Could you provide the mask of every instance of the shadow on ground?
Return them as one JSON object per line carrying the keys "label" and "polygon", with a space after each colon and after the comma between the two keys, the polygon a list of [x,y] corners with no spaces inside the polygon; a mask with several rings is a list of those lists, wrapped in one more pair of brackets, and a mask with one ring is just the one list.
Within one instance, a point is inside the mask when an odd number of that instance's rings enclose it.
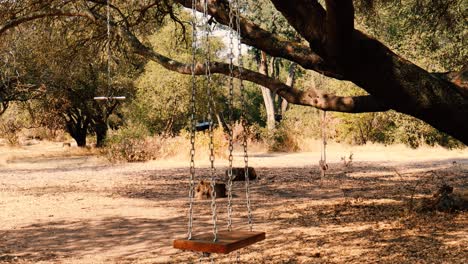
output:
{"label": "shadow on ground", "polygon": [[[242,250],[241,263],[437,263],[466,263],[468,253],[465,248],[468,242],[466,228],[468,221],[467,213],[448,214],[435,212],[420,214],[408,211],[408,203],[432,192],[442,183],[447,183],[458,189],[466,189],[468,182],[468,170],[456,164],[468,163],[468,159],[455,162],[444,161],[413,165],[409,164],[398,170],[394,166],[371,163],[356,163],[349,167],[333,164],[326,177],[320,179],[317,167],[301,168],[256,168],[260,180],[251,183],[255,228],[267,231],[267,240]],[[99,220],[81,221],[59,221],[41,222],[11,230],[0,230],[0,262],[60,262],[70,258],[79,259],[106,251],[107,263],[190,263],[198,261],[199,255],[171,249],[171,241],[175,238],[182,238],[186,232],[187,178],[187,169],[169,169],[165,170],[147,170],[134,177],[132,182],[112,189],[111,196],[117,198],[146,199],[162,206],[180,209],[178,217],[146,218],[111,217]],[[245,226],[246,216],[243,182],[235,182],[234,187],[235,226]],[[198,201],[195,205],[195,232],[210,231],[210,210],[209,201]],[[219,199],[218,210],[221,229],[226,223],[226,199]],[[228,263],[236,257],[215,256],[217,262]],[[197,175],[209,175],[207,169],[200,169]],[[224,169],[218,169],[219,178],[224,174]]]}

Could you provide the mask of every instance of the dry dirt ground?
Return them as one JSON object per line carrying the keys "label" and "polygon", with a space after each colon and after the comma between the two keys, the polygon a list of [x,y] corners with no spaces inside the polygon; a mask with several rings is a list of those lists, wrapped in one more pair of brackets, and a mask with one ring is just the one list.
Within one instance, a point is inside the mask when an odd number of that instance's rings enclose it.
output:
{"label": "dry dirt ground", "polygon": [[[443,181],[459,189],[466,189],[468,184],[468,150],[448,151],[436,148],[412,150],[401,147],[353,147],[331,146],[329,151],[330,169],[327,176],[320,180],[317,164],[319,152],[284,154],[252,153],[249,161],[257,171],[261,179],[251,184],[254,224],[254,230],[267,232],[267,239],[240,251],[240,263],[468,263],[468,213],[415,213],[409,208],[422,197],[429,196]],[[41,143],[14,149],[0,147],[0,263],[199,263],[200,254],[175,250],[171,246],[173,238],[184,238],[186,231],[188,169],[186,161],[163,161],[128,164],[110,164],[101,158],[73,148],[65,149],[58,143]],[[246,228],[246,214],[243,183],[234,183],[234,227]],[[211,231],[209,201],[200,201],[195,204],[194,233]],[[226,226],[226,199],[218,199],[218,217],[220,229]],[[235,253],[226,256],[212,255],[215,263],[232,263],[237,257]],[[341,156],[349,155],[351,150],[355,155],[351,166],[345,167],[340,160]],[[217,170],[218,176],[223,176],[226,162],[222,160]],[[208,169],[198,169],[198,177],[207,177]],[[207,162],[197,162],[200,167],[207,167]],[[210,258],[205,256],[200,262],[209,262]]]}

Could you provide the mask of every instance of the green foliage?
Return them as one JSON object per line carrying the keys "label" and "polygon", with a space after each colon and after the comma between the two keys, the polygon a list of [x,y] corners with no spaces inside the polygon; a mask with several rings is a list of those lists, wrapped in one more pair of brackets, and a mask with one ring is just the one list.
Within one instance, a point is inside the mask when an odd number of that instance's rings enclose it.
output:
{"label": "green foliage", "polygon": [[[77,137],[86,138],[86,133],[101,131],[104,137],[107,129],[107,118],[114,113],[123,118],[114,103],[97,103],[92,97],[116,95],[124,96],[131,101],[134,92],[133,83],[133,78],[139,72],[138,65],[142,60],[129,56],[123,57],[111,56],[110,63],[110,74],[111,82],[109,86],[107,67],[107,53],[98,40],[82,45],[81,34],[70,34],[74,30],[81,27],[80,23],[73,24],[69,33],[59,22],[52,30],[44,24],[38,23],[35,29],[24,28],[20,31],[11,31],[11,37],[17,41],[7,49],[0,49],[3,52],[8,52],[15,55],[15,69],[22,82],[33,85],[43,87],[44,93],[29,102],[34,111],[30,111],[34,117],[35,125],[44,126],[53,130],[64,128],[78,141]],[[118,53],[112,50],[112,56]]]}
{"label": "green foliage", "polygon": [[287,127],[297,136],[305,138],[319,138],[321,134],[320,129],[320,121],[319,114],[321,114],[318,110],[310,107],[292,105],[283,117],[283,121],[282,121],[280,126]]}
{"label": "green foliage", "polygon": [[[132,105],[128,108],[127,113],[134,122],[139,122],[148,128],[151,134],[166,135],[172,136],[177,134],[182,130],[188,128],[190,115],[191,75],[185,75],[172,71],[166,69],[157,63],[149,62],[145,67],[145,71],[135,82],[137,89],[136,99]],[[186,63],[191,63],[192,55],[192,48],[184,42],[180,43],[175,35],[181,33],[176,31],[176,25],[169,23],[153,35],[148,38],[148,42],[152,44],[154,49],[159,52],[178,61]],[[213,92],[214,106],[215,114],[221,116],[227,116],[225,101],[226,103],[227,88],[225,82],[225,77],[217,75],[213,75],[211,80]],[[206,81],[204,76],[196,76],[196,117],[198,121],[202,121],[207,120],[208,114],[208,104],[209,100],[206,89]],[[217,53],[223,49],[223,45],[219,39],[214,37],[210,39],[210,45],[211,57],[215,57]],[[197,62],[203,62],[205,58],[200,49],[195,53]],[[187,31],[185,38],[187,42],[191,42],[191,32]]]}
{"label": "green foliage", "polygon": [[394,137],[400,142],[413,148],[416,148],[422,145],[427,145],[431,146],[438,145],[448,148],[462,148],[464,145],[460,142],[452,137],[444,133],[440,132],[429,125],[413,117],[401,114],[395,112],[391,112],[392,118],[397,125],[397,129],[395,130]]}
{"label": "green foliage", "polygon": [[[226,135],[221,127],[216,127],[213,132],[213,147],[214,153],[216,157],[222,157],[227,158],[226,152],[228,149],[228,141]],[[203,132],[197,132],[196,135],[195,146],[197,150],[198,157],[200,158],[204,157],[208,157],[209,153],[209,149],[210,137],[208,131]],[[184,144],[179,145],[179,147],[183,146],[182,150],[183,149],[187,150],[187,153],[189,153],[190,145],[190,135],[187,131],[183,131],[180,136],[185,139]]]}
{"label": "green foliage", "polygon": [[257,0],[255,1],[247,1],[247,7],[244,13],[250,19],[256,24],[263,28],[268,30],[271,32],[290,39],[296,39],[299,37],[295,30],[290,26],[286,19],[282,16],[280,12],[276,10],[274,6],[271,1],[265,0]]}
{"label": "green foliage", "polygon": [[187,125],[190,79],[186,76],[180,76],[180,74],[166,70],[157,64],[150,62],[145,68],[145,73],[136,81],[137,93],[135,102],[130,106],[128,114],[130,119],[137,120],[146,126],[152,134],[175,134]]}
{"label": "green foliage", "polygon": [[369,142],[376,143],[390,144],[395,141],[395,137],[394,133],[396,129],[396,123],[387,117],[390,116],[386,113],[363,113],[361,114],[337,114],[334,116],[338,118],[336,129],[336,136],[335,140],[351,144],[362,145]]}
{"label": "green foliage", "polygon": [[[265,109],[263,106],[263,99],[260,91],[257,85],[249,82],[244,82],[245,92],[246,113],[246,118],[251,125],[257,124],[263,127],[266,125],[266,116]],[[240,92],[237,90],[235,90],[234,97],[235,97],[234,102],[234,120],[236,121],[240,120],[241,112],[241,107],[242,109],[240,98]]]}
{"label": "green foliage", "polygon": [[[114,32],[111,39],[112,53],[111,65],[112,77],[112,88],[107,87],[106,38],[105,28],[77,18],[74,23],[66,23],[66,19],[36,21],[18,30],[11,30],[0,46],[2,57],[1,79],[5,79],[14,72],[23,84],[44,84],[48,92],[29,104],[34,110],[28,124],[36,124],[55,130],[64,128],[64,121],[89,117],[92,121],[88,132],[96,132],[96,123],[105,123],[117,128],[126,122],[127,126],[112,137],[109,146],[121,159],[133,161],[156,158],[155,153],[164,148],[171,153],[174,149],[165,144],[149,139],[148,135],[179,136],[173,146],[187,148],[191,76],[170,71],[155,63],[141,60],[134,54],[127,54],[119,38]],[[355,0],[357,27],[381,40],[401,55],[430,70],[453,70],[465,63],[468,52],[465,47],[467,2],[462,0],[436,1],[423,0],[381,1]],[[460,143],[422,122],[394,112],[381,113],[353,114],[328,114],[328,135],[337,141],[358,144],[373,142],[388,144],[400,142],[415,147],[424,144],[457,147]],[[181,21],[188,21],[190,14],[164,2],[138,16],[142,3],[117,0],[114,4],[125,10],[130,24],[139,20],[130,30],[160,53],[183,63],[191,63],[191,33],[189,28],[182,27]],[[291,106],[276,130],[270,133],[264,132],[266,116],[261,93],[256,85],[245,82],[247,105],[246,115],[250,125],[250,138],[254,140],[263,137],[273,151],[296,151],[298,137],[320,137],[320,120],[316,110],[304,107]],[[301,41],[299,37],[269,1],[248,1],[243,13],[255,23],[266,29],[287,39]],[[313,86],[320,91],[342,95],[360,95],[365,93],[353,84],[329,79],[307,71],[297,79],[295,86],[302,90]],[[226,77],[215,75],[213,79],[215,114],[221,121],[215,135],[221,143],[215,146],[217,152],[222,155],[226,137],[221,128],[228,115],[226,104],[228,92]],[[128,103],[135,98],[131,104],[124,106],[124,110],[108,114],[109,104],[97,104],[92,99],[95,95],[125,95]],[[203,75],[196,79],[197,92],[197,121],[206,121],[208,112],[208,102]],[[290,63],[282,59],[270,60],[269,76],[285,81]],[[220,57],[224,48],[220,39],[213,37],[210,41],[211,58]],[[253,69],[257,68],[258,50],[252,49],[244,64]],[[239,91],[235,91],[234,111],[234,122],[239,121],[241,114],[240,110]],[[5,120],[1,122],[6,133],[19,125],[17,120]],[[207,133],[198,133],[198,144],[207,143]],[[27,5],[20,1],[12,6],[18,12]],[[6,86],[2,86],[0,101],[13,93],[4,91]],[[195,55],[198,63],[204,60],[201,50],[197,50]],[[111,13],[114,19],[119,19],[117,14]],[[173,15],[171,19],[164,18],[169,14]],[[52,22],[54,30],[49,30]]]}
{"label": "green foliage", "polygon": [[393,1],[382,0],[376,1],[361,0],[356,3],[357,17],[356,22],[357,26],[387,44],[397,53],[431,71],[444,71],[453,70],[465,64],[468,53],[466,47],[466,16],[468,9],[468,1],[460,0],[421,0],[415,1],[411,0]]}

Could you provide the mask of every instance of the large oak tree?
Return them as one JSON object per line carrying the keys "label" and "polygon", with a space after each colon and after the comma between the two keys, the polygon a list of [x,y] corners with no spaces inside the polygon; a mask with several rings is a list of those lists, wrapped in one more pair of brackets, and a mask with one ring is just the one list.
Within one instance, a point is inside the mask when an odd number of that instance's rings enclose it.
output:
{"label": "large oak tree", "polygon": [[[261,27],[244,16],[239,19],[243,43],[262,51],[271,56],[283,58],[296,63],[305,69],[315,71],[336,79],[350,81],[369,93],[363,96],[346,97],[323,93],[313,88],[301,90],[289,86],[279,80],[248,69],[243,69],[242,78],[268,88],[291,103],[310,106],[329,111],[356,113],[386,111],[390,109],[413,116],[458,139],[468,145],[468,88],[466,82],[466,66],[460,72],[432,73],[399,56],[380,41],[371,37],[355,28],[355,13],[353,0],[326,0],[323,5],[317,0],[271,0],[272,4],[284,17],[301,38],[297,41],[290,41]],[[184,0],[160,0],[126,1],[114,0],[112,4],[111,26],[115,36],[129,51],[154,61],[168,69],[183,74],[191,74],[191,65],[168,58],[145,45],[141,36],[156,28],[165,16],[169,16],[175,21],[183,25],[176,14],[181,7],[191,8],[192,1]],[[52,26],[57,22],[74,24],[79,20],[89,24],[88,29],[90,34],[79,33],[85,39],[97,34],[104,34],[106,26],[106,0],[84,0],[72,1],[52,0],[40,1],[26,0],[24,1],[0,1],[0,36],[6,34],[8,30],[21,24],[41,19]],[[208,12],[212,19],[218,23],[229,26],[229,2],[225,0],[207,0]],[[229,65],[222,62],[214,62],[210,65],[212,73],[229,75]],[[198,63],[195,68],[195,74],[200,75],[205,73],[204,63]],[[199,12],[203,12],[203,3],[198,2],[194,8]],[[240,74],[237,68],[235,72],[236,77]]]}

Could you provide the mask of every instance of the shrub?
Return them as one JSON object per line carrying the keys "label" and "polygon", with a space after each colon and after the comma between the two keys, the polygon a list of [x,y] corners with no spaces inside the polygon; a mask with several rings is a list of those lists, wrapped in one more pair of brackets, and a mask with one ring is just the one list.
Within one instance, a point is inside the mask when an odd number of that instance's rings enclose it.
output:
{"label": "shrub", "polygon": [[0,121],[0,133],[6,140],[10,146],[18,146],[20,142],[19,141],[19,132],[21,131],[22,127],[15,119],[6,119],[8,120],[4,120]]}
{"label": "shrub", "polygon": [[[190,133],[186,131],[182,131],[180,136],[172,137],[150,136],[148,131],[144,125],[130,125],[115,132],[110,136],[106,142],[106,147],[102,150],[104,155],[111,161],[122,161],[135,162],[152,160],[177,156],[183,158],[188,158],[190,153]],[[221,128],[215,128],[213,137],[214,147],[214,154],[216,158],[227,158],[228,142],[226,136]],[[195,145],[197,158],[199,159],[208,157],[209,153],[209,143],[210,141],[209,134],[206,130],[205,132],[197,132]]]}
{"label": "shrub", "polygon": [[[228,135],[224,133],[223,129],[220,127],[215,127],[213,133],[214,153],[215,157],[227,157],[228,145]],[[208,130],[196,133],[195,144],[197,158],[199,159],[207,157],[209,154],[209,145],[210,139],[209,135]],[[181,149],[186,150],[187,156],[189,155],[190,149],[190,133],[187,131],[182,131],[180,136],[175,140],[177,144],[170,144],[174,147],[180,152]]]}
{"label": "shrub", "polygon": [[123,161],[134,162],[151,160],[157,158],[160,147],[160,144],[157,139],[149,137],[149,134],[145,127],[138,125],[129,125],[131,126],[124,127],[113,133],[106,142],[106,146],[102,150],[106,156],[111,161]]}
{"label": "shrub", "polygon": [[394,135],[396,127],[397,126],[388,113],[365,113],[357,114],[335,113],[334,116],[338,121],[335,127],[336,131],[336,140],[339,142],[344,142],[355,145],[363,145],[369,142],[387,144],[392,144],[395,140]]}
{"label": "shrub", "polygon": [[265,130],[264,140],[267,145],[269,151],[290,152],[294,152],[299,151],[299,145],[296,136],[292,130],[284,125],[280,125],[279,127],[272,131]]}

